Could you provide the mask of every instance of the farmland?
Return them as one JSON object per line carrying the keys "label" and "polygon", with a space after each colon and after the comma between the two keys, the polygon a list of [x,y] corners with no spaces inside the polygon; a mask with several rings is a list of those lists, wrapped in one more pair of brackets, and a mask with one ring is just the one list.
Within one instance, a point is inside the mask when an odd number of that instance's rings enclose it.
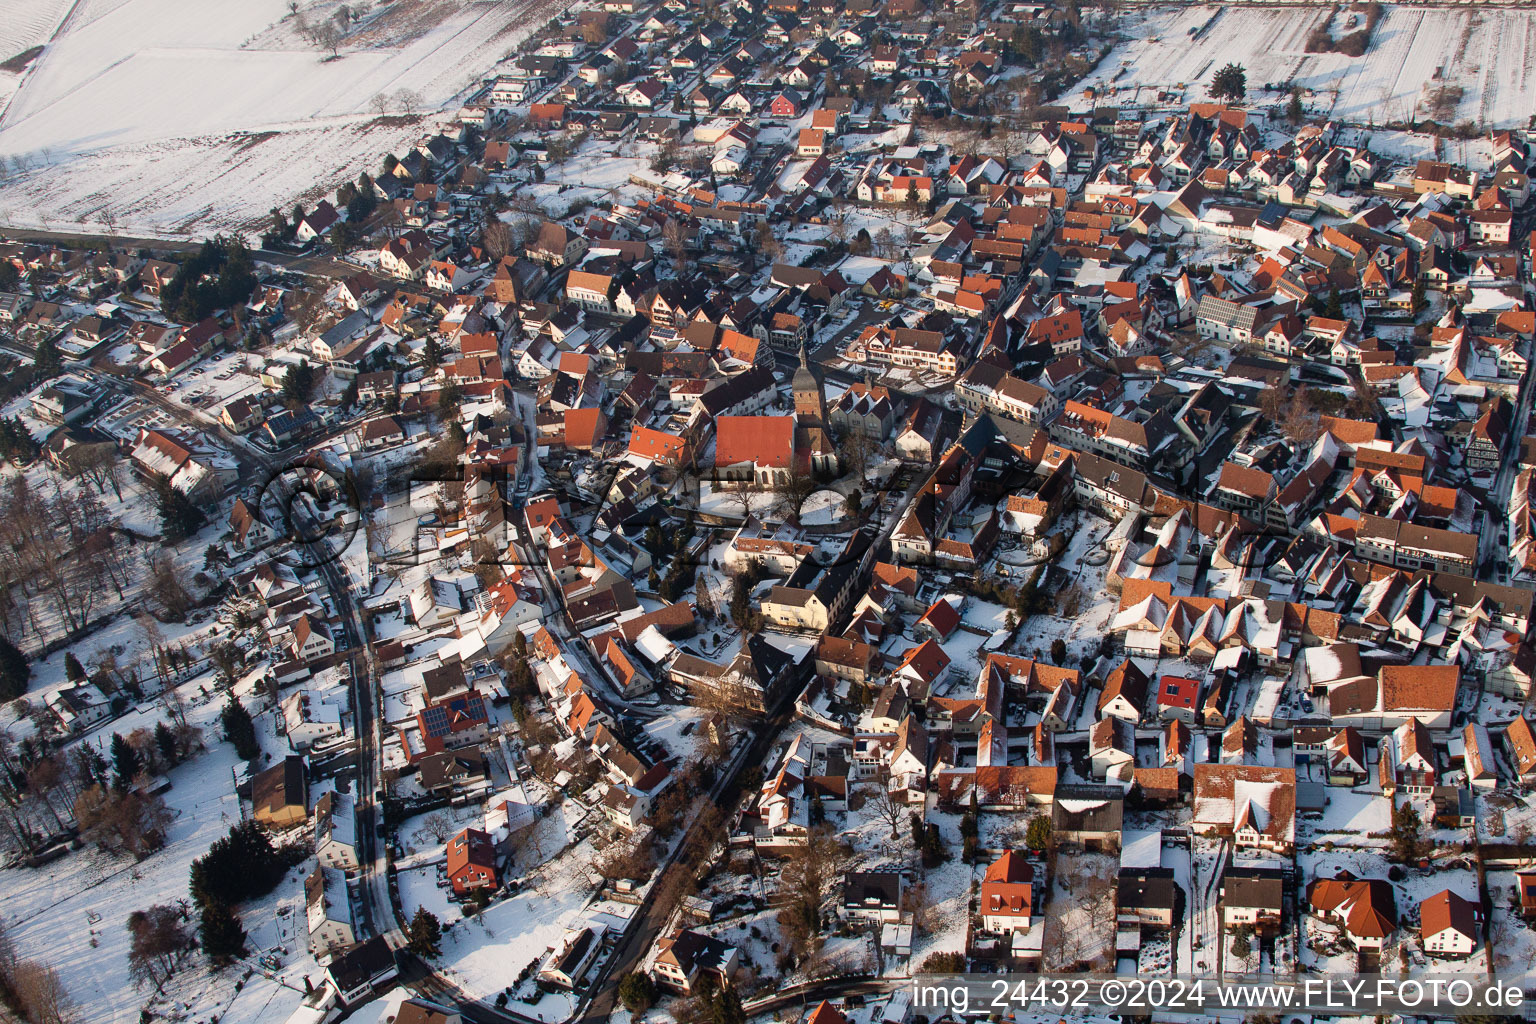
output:
{"label": "farmland", "polygon": [[[283,0],[80,0],[32,64],[0,121],[0,157],[6,158],[8,175],[0,189],[0,221],[40,227],[113,226],[175,237],[255,224],[273,205],[287,205],[317,186],[375,167],[381,153],[414,142],[429,127],[425,118],[460,101],[536,22],[534,0],[439,0],[375,5],[349,26],[334,56],[304,39],[302,25],[326,22],[338,4],[307,3],[293,16]],[[9,30],[18,51],[49,31],[42,16],[28,15],[43,28]]]}
{"label": "farmland", "polygon": [[1306,43],[1314,31],[1327,25],[1337,38],[1353,15],[1324,6],[1197,6],[1139,8],[1126,14],[1119,28],[1122,40],[1068,96],[1074,107],[1093,105],[1083,90],[1096,89],[1100,104],[1153,107],[1207,99],[1207,86],[1218,68],[1230,60],[1246,67],[1250,102],[1282,102],[1292,87],[1301,88],[1309,113],[1364,124],[1433,118],[1449,125],[1466,121],[1482,127],[1524,127],[1536,106],[1536,12],[1518,8],[1477,8],[1388,5],[1362,58],[1334,52],[1307,53]]}

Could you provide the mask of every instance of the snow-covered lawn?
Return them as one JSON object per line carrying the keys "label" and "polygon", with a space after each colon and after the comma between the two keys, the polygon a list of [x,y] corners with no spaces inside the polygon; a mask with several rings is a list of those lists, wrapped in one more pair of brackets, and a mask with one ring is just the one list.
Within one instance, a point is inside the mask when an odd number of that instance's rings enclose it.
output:
{"label": "snow-covered lawn", "polygon": [[[594,852],[588,840],[572,843],[584,809],[566,800],[516,837],[512,873],[523,878],[523,889],[471,917],[464,916],[463,905],[450,902],[448,889],[437,881],[444,843],[428,831],[429,818],[444,813],[453,820],[453,829],[475,824],[481,808],[421,815],[402,824],[400,831],[411,866],[398,872],[402,906],[407,919],[421,906],[435,913],[445,924],[442,954],[437,963],[445,975],[471,996],[489,1001],[512,983],[523,967],[559,944],[567,930],[598,923],[615,930],[623,927],[633,907],[611,902],[592,903],[597,878],[591,869]],[[539,999],[531,983],[509,1004],[515,1009],[550,1021],[564,1019],[572,1008],[565,996],[550,995]]]}
{"label": "snow-covered lawn", "polygon": [[843,495],[832,489],[822,489],[810,494],[802,506],[799,518],[802,525],[828,525],[842,521],[848,517]]}
{"label": "snow-covered lawn", "polygon": [[[186,898],[190,864],[241,818],[232,773],[238,763],[232,747],[218,739],[220,701],[193,701],[188,720],[203,729],[208,749],[168,773],[172,786],[163,798],[174,815],[166,847],[140,863],[109,857],[88,846],[40,869],[13,869],[0,874],[0,917],[17,949],[55,966],[83,1021],[129,1024],[139,1019],[139,1009],[152,993],[135,989],[128,976],[126,919],[133,911]],[[189,1004],[190,1020],[221,1013],[226,1021],[284,1020],[300,1003],[305,975],[318,981],[320,970],[307,951],[302,870],[296,868],[266,897],[240,908],[253,954],[273,950],[282,966],[271,979],[255,975],[236,992],[235,983],[250,973],[249,967],[238,967],[210,976],[200,956],[167,989],[176,1001]],[[148,704],[110,726],[123,734],[152,725],[164,714],[158,704]],[[191,700],[210,682],[207,677],[184,684],[182,691]],[[85,740],[105,743],[110,731]]]}
{"label": "snow-covered lawn", "polygon": [[1374,840],[1367,837],[1368,833],[1384,832],[1391,827],[1392,801],[1378,793],[1360,792],[1340,787],[1330,786],[1325,789],[1327,805],[1320,817],[1300,819],[1303,831],[1318,839],[1344,840],[1353,845],[1377,843],[1384,844],[1386,840]]}
{"label": "snow-covered lawn", "polygon": [[1526,974],[1531,963],[1536,962],[1536,933],[1521,916],[1516,875],[1514,871],[1489,871],[1486,877],[1492,908],[1490,923],[1490,941],[1493,949],[1494,969],[1499,974]]}
{"label": "snow-covered lawn", "polygon": [[1080,962],[1088,964],[1091,969],[1101,969],[1114,964],[1114,886],[1119,864],[1113,856],[1087,852],[1072,854],[1063,852],[1057,854],[1048,902],[1045,908],[1044,965],[1047,969],[1071,970]]}

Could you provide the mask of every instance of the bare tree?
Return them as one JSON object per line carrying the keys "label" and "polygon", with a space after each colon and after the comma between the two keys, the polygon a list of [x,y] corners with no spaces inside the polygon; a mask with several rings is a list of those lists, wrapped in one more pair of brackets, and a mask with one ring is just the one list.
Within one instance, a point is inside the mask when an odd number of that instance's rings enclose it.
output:
{"label": "bare tree", "polygon": [[420,93],[407,88],[403,88],[394,93],[394,100],[397,107],[405,114],[412,114],[421,107],[423,101]]}
{"label": "bare tree", "polygon": [[141,861],[164,846],[171,815],[159,796],[144,796],[134,792],[120,794],[98,785],[85,790],[75,802],[74,815],[81,829],[81,835],[105,851],[115,855],[130,855]]}
{"label": "bare tree", "polygon": [[592,868],[600,875],[607,880],[625,879],[642,882],[649,878],[656,865],[649,844],[638,844],[632,841],[622,841],[613,844],[599,856],[593,858]]}
{"label": "bare tree", "polygon": [[1311,407],[1306,389],[1302,387],[1297,387],[1285,409],[1280,424],[1282,430],[1287,437],[1299,444],[1305,445],[1315,441],[1321,432],[1320,419]]}
{"label": "bare tree", "polygon": [[317,287],[291,292],[285,301],[285,311],[301,332],[308,332],[317,322],[326,309],[323,291]]}
{"label": "bare tree", "polygon": [[390,105],[390,98],[385,94],[381,92],[375,94],[370,98],[369,103],[370,108],[379,116],[383,116],[388,112]]}
{"label": "bare tree", "polygon": [[668,219],[662,233],[663,246],[676,263],[682,263],[687,247],[687,235],[685,226],[679,218],[674,217]]}
{"label": "bare tree", "polygon": [[883,771],[877,777],[871,797],[866,803],[876,818],[885,822],[891,830],[891,840],[900,839],[900,827],[910,811],[906,804],[890,786],[888,773]]}
{"label": "bare tree", "polygon": [[713,686],[700,689],[696,694],[696,705],[702,709],[733,718],[761,715],[762,692],[750,684],[739,670],[733,670],[721,675]]}
{"label": "bare tree", "polygon": [[787,473],[781,485],[776,488],[779,498],[779,512],[787,518],[798,519],[802,512],[805,502],[819,487],[807,464],[797,456],[791,458]]}
{"label": "bare tree", "polygon": [[161,551],[151,560],[150,593],[174,620],[180,621],[192,606],[193,599],[181,581],[181,576],[170,556]]}
{"label": "bare tree", "polygon": [[841,453],[847,465],[848,471],[854,473],[862,482],[868,469],[870,459],[879,449],[879,442],[860,426],[856,426],[841,440]]}
{"label": "bare tree", "polygon": [[147,909],[133,912],[128,918],[127,927],[131,935],[128,957],[130,977],[138,988],[150,982],[158,992],[167,980],[188,960],[194,947],[193,937],[185,910],[173,905],[155,905]]}
{"label": "bare tree", "polygon": [[244,666],[244,653],[230,640],[222,640],[211,647],[209,651],[210,662],[216,669],[222,685],[226,688],[232,688]]}
{"label": "bare tree", "polygon": [[482,232],[482,246],[488,258],[494,262],[498,262],[515,251],[513,233],[510,225],[498,218],[493,218],[487,222]]}
{"label": "bare tree", "polygon": [[441,812],[436,812],[423,819],[422,826],[422,831],[438,842],[445,842],[453,832],[453,822],[447,815]]}
{"label": "bare tree", "polygon": [[333,21],[326,21],[313,27],[310,38],[317,48],[327,51],[333,59],[339,55],[339,48],[343,38],[343,33],[340,27]]}
{"label": "bare tree", "polygon": [[34,961],[21,961],[16,967],[13,978],[13,986],[17,1000],[23,1008],[28,1024],[73,1024],[78,1018],[74,1005],[57,972],[52,968]]}
{"label": "bare tree", "polygon": [[775,260],[783,254],[784,248],[774,231],[771,223],[767,220],[762,220],[756,228],[754,243],[757,251],[771,261]]}
{"label": "bare tree", "polygon": [[782,871],[782,891],[793,895],[792,902],[781,910],[778,920],[791,956],[800,961],[815,953],[822,939],[822,908],[836,879],[841,875],[847,852],[827,826],[819,824],[811,829],[804,845],[793,848]]}

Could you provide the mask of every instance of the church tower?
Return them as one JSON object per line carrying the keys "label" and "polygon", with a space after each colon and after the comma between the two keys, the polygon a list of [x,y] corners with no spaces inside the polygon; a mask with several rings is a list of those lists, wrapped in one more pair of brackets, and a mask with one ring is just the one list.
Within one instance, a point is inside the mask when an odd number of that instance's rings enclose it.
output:
{"label": "church tower", "polygon": [[819,373],[810,366],[806,347],[802,344],[800,352],[800,365],[792,377],[792,390],[796,417],[801,426],[826,426],[826,411],[822,381]]}

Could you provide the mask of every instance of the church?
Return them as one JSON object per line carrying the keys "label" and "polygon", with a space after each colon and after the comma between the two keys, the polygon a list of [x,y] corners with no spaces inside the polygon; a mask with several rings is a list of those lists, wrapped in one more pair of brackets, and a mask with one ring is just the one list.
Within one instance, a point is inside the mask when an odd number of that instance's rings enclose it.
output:
{"label": "church", "polygon": [[811,366],[806,347],[802,344],[800,351],[800,364],[792,377],[792,391],[796,421],[795,450],[807,456],[812,473],[821,476],[835,476],[838,470],[837,453],[830,436],[823,382],[820,373]]}

